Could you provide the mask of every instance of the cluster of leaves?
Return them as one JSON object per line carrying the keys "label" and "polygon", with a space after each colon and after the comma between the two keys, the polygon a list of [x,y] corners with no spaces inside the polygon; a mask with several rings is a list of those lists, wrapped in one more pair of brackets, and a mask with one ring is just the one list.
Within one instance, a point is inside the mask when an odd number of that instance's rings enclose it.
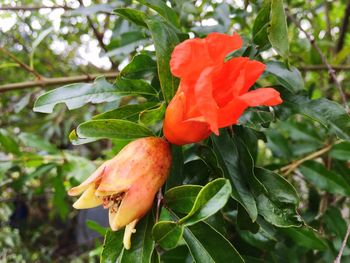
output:
{"label": "cluster of leaves", "polygon": [[[319,79],[308,76],[306,84],[298,69],[294,66],[295,59],[288,54],[296,49],[295,42],[288,43],[289,34],[296,34],[297,28],[288,28],[282,0],[274,0],[253,4],[255,14],[252,28],[239,10],[233,11],[227,3],[209,5],[214,11],[204,12],[202,19],[215,18],[219,23],[214,26],[190,26],[193,18],[202,14],[206,4],[195,5],[186,1],[173,1],[171,9],[165,2],[156,0],[140,1],[136,4],[125,3],[126,7],[114,9],[118,21],[116,28],[120,38],[111,40],[109,56],[124,57],[126,49],[133,56],[112,85],[102,77],[97,79],[91,84],[74,84],[55,89],[40,96],[35,102],[34,112],[52,113],[56,104],[63,103],[71,110],[78,109],[89,103],[113,105],[108,108],[98,108],[99,115],[75,118],[72,122],[87,120],[71,131],[69,138],[74,145],[99,145],[101,139],[110,139],[114,148],[107,156],[114,154],[131,140],[148,136],[161,136],[162,122],[167,104],[176,92],[178,80],[171,75],[169,68],[169,59],[174,46],[188,37],[184,32],[190,31],[199,36],[212,31],[226,32],[230,29],[232,21],[239,22],[247,38],[243,48],[229,55],[228,59],[235,56],[244,56],[263,61],[267,66],[264,74],[255,86],[273,86],[281,92],[284,103],[274,109],[263,107],[247,110],[237,125],[220,131],[220,136],[213,135],[202,143],[183,147],[172,145],[173,166],[165,187],[159,220],[155,219],[157,206],[138,223],[136,232],[132,237],[132,248],[126,251],[122,246],[123,231],[106,231],[101,257],[101,262],[207,262],[329,262],[336,257],[346,230],[346,222],[341,215],[348,204],[346,197],[350,195],[350,186],[348,161],[350,154],[350,117],[341,105],[329,99],[319,98],[323,91],[312,87]],[[39,191],[53,189],[52,210],[60,215],[63,220],[67,220],[68,210],[64,192],[65,187],[76,184],[89,174],[93,167],[90,162],[81,157],[75,157],[65,150],[60,150],[32,135],[23,133],[16,139],[3,129],[0,135],[0,145],[6,152],[18,157],[18,162],[1,163],[0,176],[11,173],[10,181],[2,180],[10,189],[36,194],[37,184],[44,184]],[[277,52],[279,60],[263,59],[262,52],[271,51],[271,47]],[[144,50],[134,53],[135,46],[153,44],[155,51]],[[350,248],[345,248],[344,258],[349,259]],[[128,21],[128,30],[121,32],[121,26]],[[20,171],[21,176],[16,180],[13,171]],[[75,11],[80,14],[92,8]],[[95,5],[95,12],[103,7]],[[231,19],[229,14],[233,12],[236,16]],[[105,232],[97,226],[93,226],[101,232]]]}

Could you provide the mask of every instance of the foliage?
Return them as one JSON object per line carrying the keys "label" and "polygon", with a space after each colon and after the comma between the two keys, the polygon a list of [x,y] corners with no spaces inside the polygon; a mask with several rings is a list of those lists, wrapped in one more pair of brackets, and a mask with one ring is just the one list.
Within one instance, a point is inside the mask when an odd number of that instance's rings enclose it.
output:
{"label": "foliage", "polygon": [[[228,1],[126,1],[93,1],[86,8],[73,1],[63,8],[36,11],[0,12],[0,19],[13,18],[16,22],[0,41],[15,57],[46,78],[65,77],[72,75],[101,74],[91,83],[57,84],[54,90],[46,91],[39,87],[9,91],[0,97],[0,184],[1,190],[0,229],[0,260],[20,262],[49,262],[53,259],[76,262],[95,261],[100,257],[101,262],[252,262],[331,262],[337,255],[346,232],[350,190],[349,168],[350,150],[350,119],[334,82],[325,71],[308,71],[314,66],[323,66],[321,58],[287,14],[295,16],[303,28],[315,37],[315,42],[331,64],[338,68],[350,62],[348,55],[350,40],[348,31],[340,50],[335,47],[339,42],[346,1],[245,1],[241,3]],[[173,163],[171,172],[163,189],[164,197],[159,208],[155,206],[138,224],[136,233],[132,237],[131,251],[122,247],[123,230],[112,232],[88,220],[87,226],[105,236],[80,245],[72,237],[77,224],[77,212],[71,209],[71,201],[65,194],[66,190],[84,180],[103,160],[110,159],[125,145],[136,138],[162,135],[162,123],[167,105],[176,92],[178,81],[170,72],[169,61],[173,47],[191,36],[202,37],[213,31],[225,33],[236,31],[244,38],[244,47],[227,57],[244,56],[263,62],[268,67],[253,88],[272,86],[281,93],[284,103],[276,107],[260,107],[247,110],[236,125],[220,130],[220,136],[212,135],[201,143],[182,146],[172,145]],[[37,77],[8,56],[2,56],[0,80],[4,84],[32,80]],[[103,63],[84,60],[83,45],[96,44],[106,30],[100,51]],[[350,73],[343,71],[337,73],[343,87],[350,85]],[[104,77],[106,69],[119,72],[112,83]],[[350,261],[350,247],[346,246],[343,255],[344,262]],[[18,5],[41,5],[42,1],[21,1]],[[60,26],[48,14],[59,14]]]}

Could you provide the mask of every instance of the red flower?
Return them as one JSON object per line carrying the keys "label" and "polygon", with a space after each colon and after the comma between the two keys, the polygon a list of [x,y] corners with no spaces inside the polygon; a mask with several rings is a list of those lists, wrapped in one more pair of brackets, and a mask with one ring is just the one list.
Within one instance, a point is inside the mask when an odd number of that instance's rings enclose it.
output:
{"label": "red flower", "polygon": [[263,63],[244,57],[237,57],[225,62],[226,55],[242,46],[242,40],[238,34],[228,35],[217,33],[212,33],[202,40],[198,38],[187,40],[175,47],[170,62],[172,74],[180,78],[180,84],[176,94],[169,104],[166,111],[163,130],[166,138],[172,143],[180,145],[197,142],[206,138],[213,132],[218,135],[220,128],[235,124],[248,106],[273,106],[282,103],[279,92],[272,88],[261,88],[252,91],[248,91],[264,71],[265,67]]}

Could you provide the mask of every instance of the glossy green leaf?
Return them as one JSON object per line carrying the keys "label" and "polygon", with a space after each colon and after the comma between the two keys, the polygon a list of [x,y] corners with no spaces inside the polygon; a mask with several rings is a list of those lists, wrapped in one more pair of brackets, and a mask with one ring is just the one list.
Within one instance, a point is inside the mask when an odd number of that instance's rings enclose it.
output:
{"label": "glossy green leaf", "polygon": [[135,123],[125,120],[114,120],[109,119],[105,120],[96,120],[88,121],[79,125],[76,129],[76,133],[79,138],[103,139],[104,138],[127,139],[135,139],[154,135],[152,133],[152,132],[145,127]]}
{"label": "glossy green leaf", "polygon": [[271,1],[264,1],[262,6],[258,13],[253,25],[252,33],[253,37],[253,43],[257,45],[259,50],[263,50],[267,49],[272,46],[271,45],[268,36],[268,32],[267,30],[270,24]]}
{"label": "glossy green leaf", "polygon": [[219,178],[209,183],[202,188],[198,194],[194,204],[191,210],[188,215],[180,219],[179,223],[183,223],[187,225],[192,225],[200,221],[202,221],[219,211],[226,203],[231,194],[231,184],[227,179]]}
{"label": "glossy green leaf", "polygon": [[291,66],[287,67],[285,63],[280,62],[276,61],[270,61],[266,63],[265,73],[266,71],[274,76],[275,76],[279,83],[291,92],[294,93],[304,89],[304,81],[299,70],[295,67]]}
{"label": "glossy green leaf", "polygon": [[345,161],[350,160],[350,142],[342,142],[333,146],[330,152],[330,156],[333,158],[340,160],[344,160]]}
{"label": "glossy green leaf", "polygon": [[132,79],[127,79],[122,77],[118,77],[115,82],[114,84],[116,91],[116,93],[120,95],[120,96],[127,95],[138,95],[148,97],[158,97],[158,92],[146,81],[139,79],[140,80]]}
{"label": "glossy green leaf", "polygon": [[180,41],[177,34],[172,26],[171,26],[164,21],[156,18],[148,18],[146,22],[151,33],[154,42],[156,53],[158,70],[158,74],[162,91],[166,102],[170,101],[174,95],[178,87],[179,82],[178,79],[173,76],[170,71],[170,65],[169,65],[171,54],[174,48]]}
{"label": "glossy green leaf", "polygon": [[152,226],[154,225],[152,212],[150,212],[145,216],[143,217],[136,227],[136,233],[133,234],[131,240],[131,247],[129,250],[123,249],[123,250],[119,263],[149,263],[151,259],[154,248],[154,242],[152,238]]}
{"label": "glossy green leaf", "polygon": [[154,10],[166,20],[173,24],[174,26],[179,27],[180,27],[179,20],[175,11],[175,10],[168,6],[165,1],[159,0],[146,0],[148,1],[142,0],[137,0],[138,2],[151,8]]}
{"label": "glossy green leaf", "polygon": [[130,63],[122,69],[122,70],[120,74],[121,76],[129,79],[136,79],[144,77],[146,77],[149,75],[157,72],[157,63],[149,56],[145,54],[139,54],[135,56],[134,56]]}
{"label": "glossy green leaf", "polygon": [[295,189],[288,181],[278,174],[266,169],[262,168],[255,168],[255,173],[256,175],[265,187],[267,191],[267,194],[272,201],[276,203],[285,204],[289,204],[293,205],[297,208],[299,201],[299,197]]}
{"label": "glossy green leaf", "polygon": [[102,253],[100,259],[100,263],[116,263],[119,256],[123,249],[123,239],[124,231],[119,231],[115,232],[110,230],[108,230],[105,235]]}
{"label": "glossy green leaf", "polygon": [[175,263],[184,262],[189,263],[193,262],[192,258],[186,245],[181,245],[183,246],[179,246],[174,249],[167,251],[161,254],[161,262],[171,263]]}
{"label": "glossy green leaf", "polygon": [[183,184],[184,176],[184,170],[183,172],[184,166],[184,159],[182,150],[182,146],[172,145],[171,146],[172,160],[172,164],[170,172],[168,177],[166,183],[165,189],[167,190],[173,187],[178,186]]}
{"label": "glossy green leaf", "polygon": [[168,221],[161,221],[159,222],[153,226],[152,234],[154,239],[162,248],[167,249],[171,249],[176,247],[179,242],[179,241],[182,236],[184,227],[181,225],[174,222]]}
{"label": "glossy green leaf", "polygon": [[328,246],[325,240],[314,230],[308,227],[304,227],[300,228],[289,228],[281,229],[280,231],[288,236],[297,244],[304,247],[310,249],[321,250],[326,250]]}
{"label": "glossy green leaf", "polygon": [[132,121],[136,121],[139,119],[139,115],[142,111],[156,107],[159,104],[156,102],[148,102],[140,104],[135,104],[127,105],[111,110],[94,116],[93,119],[123,119]]}
{"label": "glossy green leaf", "polygon": [[[220,130],[220,136],[211,136],[214,144],[214,149],[218,159],[220,166],[224,172],[224,176],[231,181],[232,189],[232,197],[240,203],[247,211],[253,222],[257,219],[257,209],[255,200],[253,194],[249,188],[248,183],[246,180],[246,176],[241,173],[238,160],[238,154],[237,149],[233,142],[230,138],[228,133],[224,130]],[[251,166],[252,158],[249,164]]]}
{"label": "glossy green leaf", "polygon": [[173,210],[173,211],[186,214],[190,212],[194,204],[199,193],[203,187],[198,185],[181,185],[183,186],[179,186],[172,188],[165,193],[164,200],[167,206]]}
{"label": "glossy green leaf", "polygon": [[0,129],[0,149],[2,149],[6,152],[16,154],[16,155],[20,154],[20,149],[18,144],[14,138],[13,138],[14,136],[7,131],[3,129]]}
{"label": "glossy green leaf", "polygon": [[304,95],[292,95],[287,93],[282,95],[284,100],[283,108],[281,107],[280,111],[290,110],[294,113],[298,113],[306,116],[320,123],[329,130],[329,132],[336,135],[340,138],[346,140],[350,140],[350,117],[342,106],[335,102],[325,99],[310,100],[309,98]]}
{"label": "glossy green leaf", "polygon": [[146,109],[141,112],[139,116],[139,121],[143,124],[147,126],[150,126],[155,124],[163,120],[166,108],[166,107],[165,103],[162,103],[157,107],[153,109]]}
{"label": "glossy green leaf", "polygon": [[184,238],[195,262],[206,263],[229,262],[241,263],[245,262],[237,251],[227,239],[213,228],[204,222],[200,222],[190,227],[185,227],[184,232]]}
{"label": "glossy green leaf", "polygon": [[292,226],[298,227],[302,225],[302,221],[300,217],[297,213],[294,205],[286,205],[280,206],[277,202],[273,202],[269,197],[264,194],[262,194],[257,197],[257,205],[259,213],[267,222],[278,227],[294,227]]}
{"label": "glossy green leaf", "polygon": [[350,196],[350,186],[344,178],[340,175],[332,171],[327,170],[323,165],[315,161],[308,161],[304,162],[300,168],[301,173],[305,176],[305,178],[318,188],[326,191],[330,193],[338,194],[348,196]]}
{"label": "glossy green leaf", "polygon": [[94,83],[82,83],[70,84],[50,91],[40,96],[35,102],[33,110],[37,112],[48,113],[52,113],[55,106],[60,103],[65,103],[69,110],[77,109],[83,106],[88,103],[98,103],[109,102],[117,100],[121,97],[120,96],[114,86],[108,82],[106,80],[103,76],[95,79]]}
{"label": "glossy green leaf", "polygon": [[145,13],[141,11],[133,9],[127,8],[118,8],[114,10],[114,13],[140,26],[147,27],[145,20],[147,17]]}
{"label": "glossy green leaf", "polygon": [[256,130],[260,130],[274,120],[274,116],[272,112],[254,109],[250,109],[250,110],[245,111],[243,115],[242,115],[237,123]]}
{"label": "glossy green leaf", "polygon": [[288,34],[288,30],[285,13],[283,5],[283,0],[271,0],[270,25],[267,30],[269,39],[272,46],[283,58],[288,58],[289,50]]}

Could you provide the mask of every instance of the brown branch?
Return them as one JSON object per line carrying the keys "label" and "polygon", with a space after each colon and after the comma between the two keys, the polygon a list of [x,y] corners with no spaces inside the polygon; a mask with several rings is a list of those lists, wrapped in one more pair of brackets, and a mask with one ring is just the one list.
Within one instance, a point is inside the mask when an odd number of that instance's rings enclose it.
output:
{"label": "brown branch", "polygon": [[317,158],[321,156],[325,153],[329,151],[333,146],[334,145],[339,143],[343,140],[339,140],[330,145],[328,145],[321,149],[306,156],[301,159],[295,161],[288,165],[281,168],[276,171],[283,172],[284,175],[288,175],[289,174],[299,167],[300,165],[306,161],[311,160]]}
{"label": "brown branch", "polygon": [[327,59],[317,44],[316,45],[315,38],[305,30],[304,30],[298,20],[292,15],[290,13],[288,9],[286,9],[286,13],[288,17],[297,27],[298,29],[304,33],[307,39],[319,55],[321,57],[323,64],[327,67],[329,75],[330,75],[339,91],[342,100],[345,108],[348,113],[349,111],[349,107],[347,103],[347,100],[341,85],[337,78],[335,74],[335,71],[329,63]]}
{"label": "brown branch", "polygon": [[0,11],[37,11],[41,9],[60,9],[69,10],[73,9],[67,6],[2,6],[1,8],[0,6]]}
{"label": "brown branch", "polygon": [[[86,17],[90,26],[92,29],[95,36],[98,41],[100,46],[104,51],[106,54],[108,51],[108,50],[106,46],[103,41],[104,33],[99,32],[99,31],[95,25],[94,24],[90,16],[87,15]],[[117,69],[118,65],[109,57],[109,59],[111,63],[113,68],[116,69]],[[82,0],[78,0],[79,4],[80,2],[81,7],[84,7],[84,4]]]}
{"label": "brown branch", "polygon": [[69,84],[73,83],[82,82],[89,82],[93,81],[96,77],[100,76],[104,76],[108,79],[112,79],[116,77],[119,73],[117,72],[108,72],[103,74],[99,73],[100,74],[83,75],[66,77],[54,78],[44,78],[34,81],[23,82],[7,84],[3,85],[0,86],[0,93],[6,92],[9,91],[18,90],[36,87],[48,87],[52,86]]}
{"label": "brown branch", "polygon": [[342,262],[340,261],[345,248],[350,234],[350,225],[349,223],[346,234],[342,243],[342,245],[340,249],[339,253],[334,261],[334,263],[338,263]]}
{"label": "brown branch", "polygon": [[43,77],[36,71],[32,68],[30,67],[26,64],[21,61],[15,56],[13,54],[3,47],[0,47],[0,51],[1,51],[8,56],[17,63],[24,69],[32,74],[36,76],[37,79],[42,79]]}
{"label": "brown branch", "polygon": [[[298,67],[300,70],[307,71],[318,71],[329,70],[327,66],[325,65],[303,65]],[[350,70],[350,65],[331,65],[332,69],[336,70],[334,71]]]}
{"label": "brown branch", "polygon": [[345,8],[344,16],[342,24],[339,35],[339,37],[336,48],[336,53],[340,52],[342,49],[344,45],[345,36],[347,32],[349,23],[350,13],[350,0],[348,0],[347,3],[346,10]]}

